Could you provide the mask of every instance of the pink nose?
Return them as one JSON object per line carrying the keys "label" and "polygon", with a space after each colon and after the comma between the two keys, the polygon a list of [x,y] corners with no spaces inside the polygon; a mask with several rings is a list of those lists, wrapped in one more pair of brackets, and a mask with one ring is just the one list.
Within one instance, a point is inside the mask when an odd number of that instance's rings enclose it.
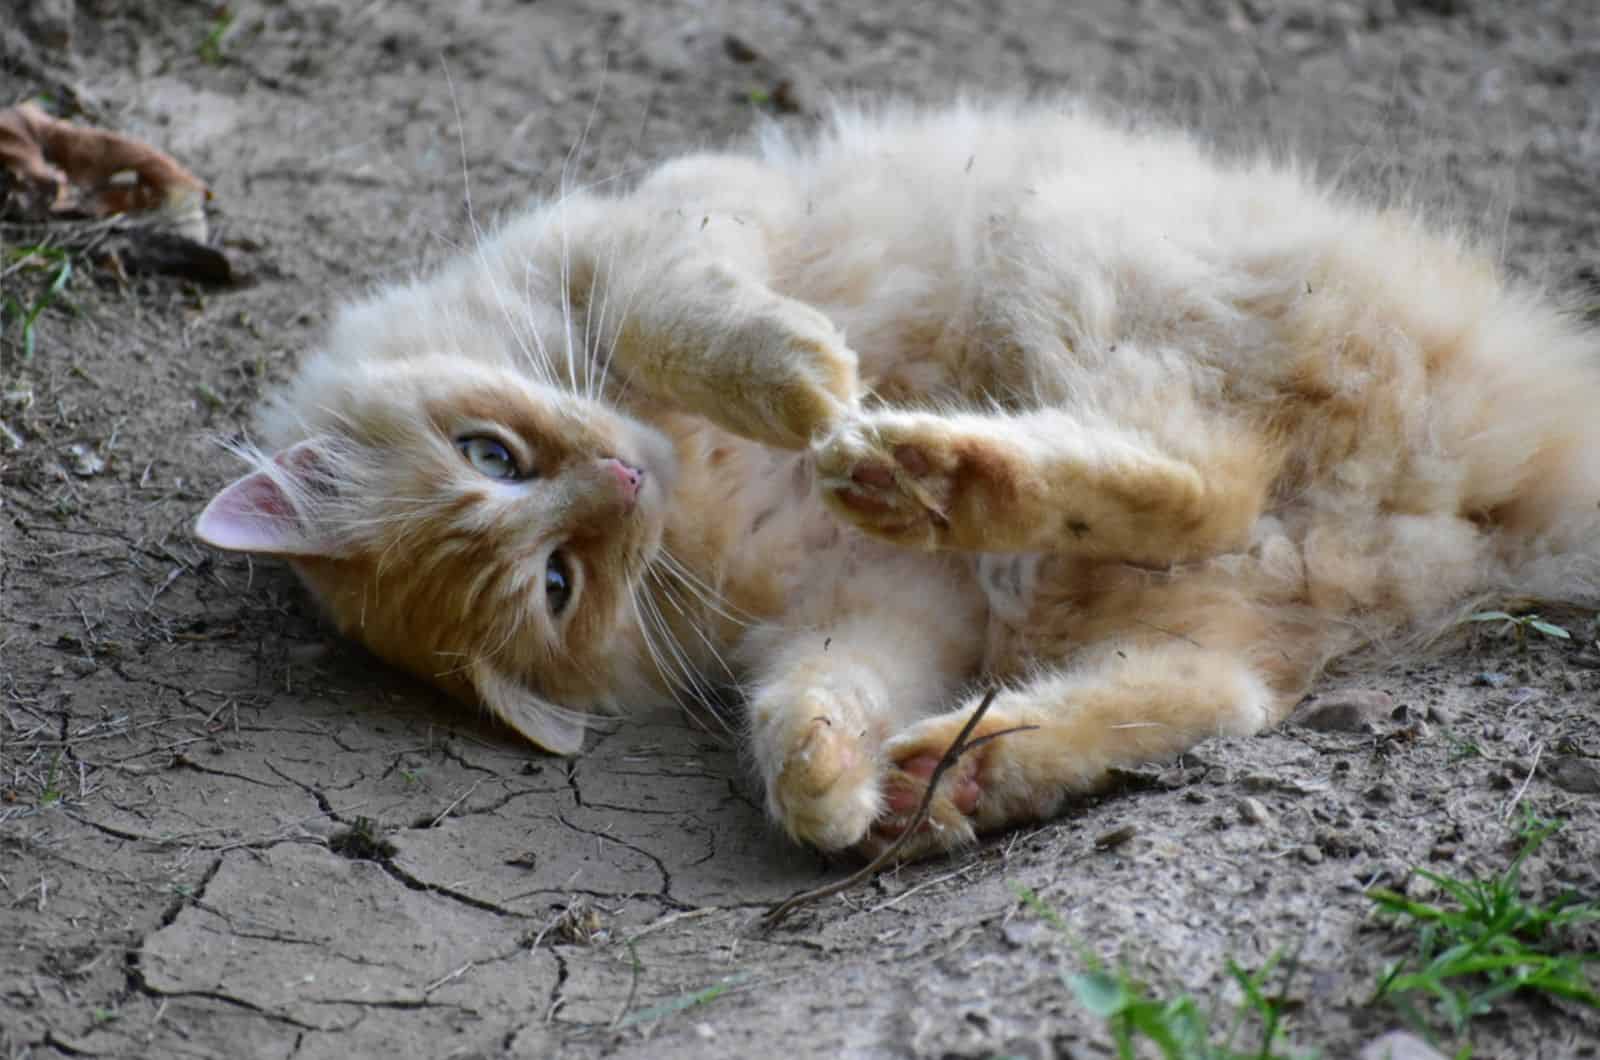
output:
{"label": "pink nose", "polygon": [[643,471],[617,458],[608,457],[602,459],[601,464],[604,470],[613,477],[621,489],[626,500],[630,502],[636,499],[644,477]]}

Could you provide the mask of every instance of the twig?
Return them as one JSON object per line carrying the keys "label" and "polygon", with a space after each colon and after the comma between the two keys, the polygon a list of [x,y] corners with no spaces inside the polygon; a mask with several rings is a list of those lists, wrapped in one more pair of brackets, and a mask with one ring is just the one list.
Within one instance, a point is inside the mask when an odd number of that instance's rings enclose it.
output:
{"label": "twig", "polygon": [[482,784],[484,780],[478,779],[469,788],[448,805],[432,820],[428,827],[435,828],[459,805],[474,793],[477,787]]}
{"label": "twig", "polygon": [[969,737],[988,710],[998,693],[998,688],[991,687],[941,758],[929,778],[920,804],[908,825],[893,842],[862,868],[847,877],[792,896],[767,911],[762,918],[762,926],[767,929],[777,926],[791,913],[802,906],[850,889],[872,878],[893,861],[900,848],[918,831],[928,818],[930,807],[944,773],[967,752],[999,737],[1038,728],[1032,725],[1013,727],[985,735],[969,742]]}
{"label": "twig", "polygon": [[632,968],[629,991],[622,1005],[609,1025],[609,1029],[615,1030],[622,1024],[637,997],[640,975],[642,967],[631,939],[625,939],[624,943],[628,951]]}
{"label": "twig", "polygon": [[1543,748],[1542,740],[1536,747],[1532,764],[1530,766],[1527,775],[1502,814],[1502,821],[1509,820],[1512,813],[1520,802],[1537,771]]}
{"label": "twig", "polygon": [[424,987],[423,994],[425,998],[436,990],[448,983],[461,977],[475,966],[476,961],[469,961]]}

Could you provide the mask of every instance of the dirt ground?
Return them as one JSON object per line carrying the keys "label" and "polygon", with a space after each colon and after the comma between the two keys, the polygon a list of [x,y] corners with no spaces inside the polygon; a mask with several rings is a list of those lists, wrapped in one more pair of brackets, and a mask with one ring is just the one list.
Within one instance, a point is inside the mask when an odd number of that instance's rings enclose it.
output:
{"label": "dirt ground", "polygon": [[[286,569],[200,548],[188,528],[209,494],[237,470],[217,441],[242,429],[263,387],[286,378],[342,299],[447,255],[472,237],[465,200],[483,222],[556,185],[565,159],[583,179],[625,179],[647,162],[743,132],[756,120],[808,123],[829,93],[1088,92],[1198,122],[1228,144],[1287,144],[1328,172],[1391,189],[1479,228],[1516,271],[1600,301],[1600,13],[1590,0],[1502,4],[1481,0],[996,0],[843,2],[282,0],[230,5],[158,0],[22,0],[0,17],[0,106],[39,94],[172,151],[213,186],[212,227],[245,282],[231,290],[79,269],[64,292],[78,312],[46,311],[29,361],[10,330],[0,348],[0,485],[0,1056],[741,1056],[1096,1057],[1112,1053],[1103,1026],[1062,983],[1088,949],[1170,993],[1235,1001],[1225,962],[1256,967],[1280,950],[1298,961],[1284,994],[1297,1045],[1344,1058],[1403,1019],[1371,999],[1377,974],[1405,945],[1373,913],[1366,887],[1420,888],[1411,866],[1463,876],[1504,868],[1526,812],[1569,822],[1527,865],[1526,890],[1600,897],[1600,665],[1591,613],[1561,614],[1570,642],[1530,634],[1525,649],[1479,625],[1441,657],[1327,680],[1321,692],[1381,691],[1376,719],[1352,732],[1290,727],[1257,739],[1217,740],[1046,827],[1003,837],[965,856],[899,870],[762,934],[751,927],[767,903],[846,871],[772,834],[733,748],[668,710],[626,724],[572,763],[537,755],[327,634]],[[1470,1029],[1476,1057],[1599,1056],[1600,1018],[1570,1006],[1514,998]],[[20,269],[0,294],[31,301],[49,276]],[[1028,887],[1072,929],[1067,938],[1018,897]],[[0,229],[0,250],[32,237]]]}

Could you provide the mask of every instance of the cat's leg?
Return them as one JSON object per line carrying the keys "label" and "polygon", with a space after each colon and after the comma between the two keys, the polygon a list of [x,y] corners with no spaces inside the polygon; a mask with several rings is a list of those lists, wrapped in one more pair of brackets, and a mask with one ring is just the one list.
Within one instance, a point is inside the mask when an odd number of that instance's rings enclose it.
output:
{"label": "cat's leg", "polygon": [[[1025,684],[999,693],[968,739],[1017,729],[972,749],[947,771],[930,806],[929,823],[901,849],[908,858],[954,848],[982,833],[1053,816],[1071,796],[1092,793],[1107,786],[1112,770],[1172,758],[1211,736],[1252,734],[1279,720],[1288,705],[1243,658],[1180,644],[1108,651],[1086,665],[1037,677]],[[888,741],[882,752],[891,762],[883,794],[884,817],[869,834],[863,851],[873,853],[902,830],[922,799],[930,775],[982,699],[976,697],[961,709],[914,724]]]}
{"label": "cat's leg", "polygon": [[707,418],[740,435],[774,446],[801,448],[854,407],[858,388],[856,356],[830,319],[815,308],[772,289],[772,247],[804,208],[786,175],[753,160],[700,154],[665,165],[625,201],[586,204],[566,271],[569,296],[582,319],[603,373],[634,398],[654,399]]}
{"label": "cat's leg", "polygon": [[816,461],[824,492],[834,511],[870,534],[905,546],[991,552],[1062,552],[1092,558],[1162,566],[1241,547],[1260,512],[1277,465],[1275,450],[1241,426],[1218,419],[1190,418],[1182,437],[1165,438],[1057,407],[1019,414],[935,413],[883,410],[852,418],[816,446]]}
{"label": "cat's leg", "polygon": [[[1279,543],[1266,542],[1248,554],[1169,573],[1138,570],[1123,564],[1051,559],[1039,574],[1032,610],[991,649],[984,667],[1015,676],[980,720],[973,737],[1029,726],[974,748],[948,771],[931,806],[933,826],[913,838],[908,856],[949,848],[979,833],[1050,816],[1070,797],[1103,788],[1114,769],[1172,758],[1211,736],[1251,734],[1282,721],[1328,656],[1349,643],[1349,625],[1307,602],[1297,562]],[[885,782],[885,817],[873,830],[869,847],[902,829],[922,797],[929,775],[982,699],[975,694],[958,710],[914,723],[890,738],[882,752],[893,763]],[[1041,671],[1031,664],[1055,659],[1058,667]]]}
{"label": "cat's leg", "polygon": [[739,435],[776,447],[801,448],[839,423],[853,409],[857,398],[857,358],[831,320],[813,307],[774,292],[735,258],[691,255],[667,266],[649,287],[635,297],[615,339],[616,358],[629,385],[661,397],[677,407],[702,416]]}
{"label": "cat's leg", "polygon": [[916,592],[916,584],[885,585],[879,595],[892,605],[907,595],[929,595],[923,606],[859,610],[824,627],[803,632],[768,631],[763,674],[749,696],[749,748],[765,792],[769,813],[792,837],[828,850],[846,849],[863,840],[874,821],[883,816],[884,741],[891,735],[950,702],[960,685],[971,676],[982,651],[974,632],[982,618],[972,604]]}

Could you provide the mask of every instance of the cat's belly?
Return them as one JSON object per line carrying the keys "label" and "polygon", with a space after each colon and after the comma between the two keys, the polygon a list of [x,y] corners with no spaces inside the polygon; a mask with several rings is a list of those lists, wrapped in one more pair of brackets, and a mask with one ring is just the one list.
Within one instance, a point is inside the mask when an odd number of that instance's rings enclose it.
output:
{"label": "cat's belly", "polygon": [[[773,601],[772,617],[789,626],[827,626],[840,615],[902,606],[957,607],[981,616],[988,614],[974,564],[960,555],[914,551],[881,542],[838,520],[828,509],[817,486],[814,468],[809,454],[764,450],[749,469],[750,478],[737,506],[743,527],[730,573],[755,597]],[[972,633],[980,644],[987,634],[984,619]]]}

